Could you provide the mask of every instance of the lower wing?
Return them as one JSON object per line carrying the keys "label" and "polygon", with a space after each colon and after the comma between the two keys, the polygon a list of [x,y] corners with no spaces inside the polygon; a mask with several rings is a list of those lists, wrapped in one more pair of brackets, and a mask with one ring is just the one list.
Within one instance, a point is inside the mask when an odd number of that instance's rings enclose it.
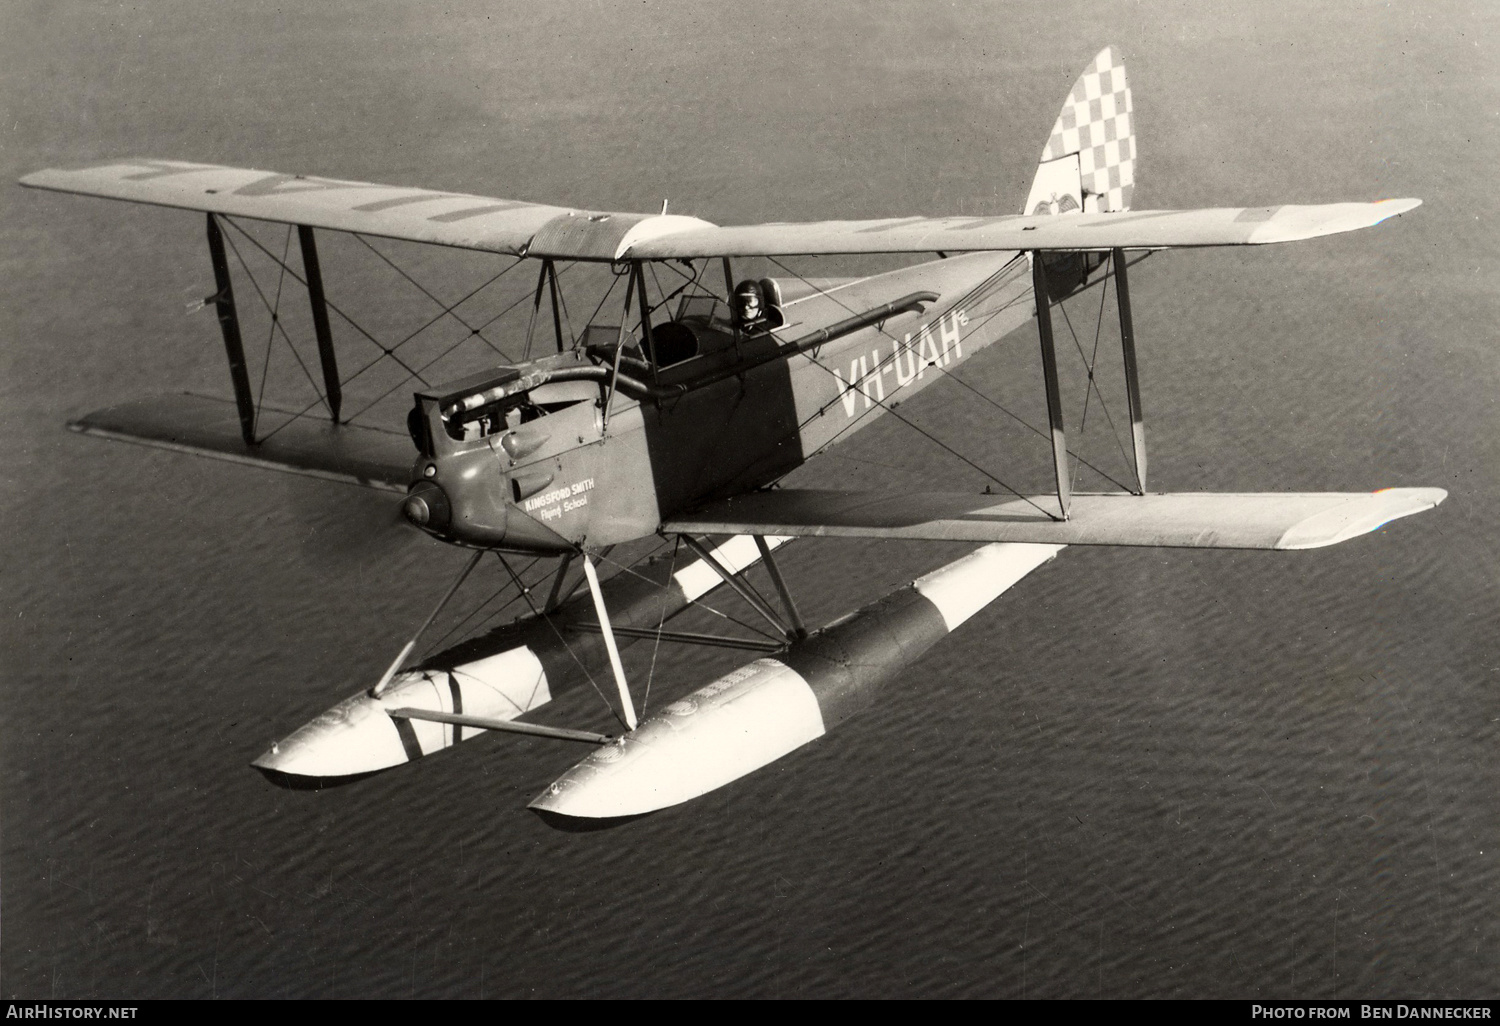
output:
{"label": "lower wing", "polygon": [[[69,423],[71,430],[157,447],[405,493],[417,453],[410,438],[402,434],[346,424],[338,425],[263,406],[264,435],[253,448],[244,443],[238,409],[233,401],[183,393],[154,396],[96,411]],[[278,428],[273,421],[285,418],[285,423]]]}
{"label": "lower wing", "polygon": [[683,533],[855,537],[983,542],[1247,549],[1309,549],[1335,544],[1377,529],[1390,521],[1437,506],[1448,494],[1437,488],[1395,488],[1369,493],[1207,493],[1074,495],[1070,519],[1060,520],[1046,509],[1055,496],[1001,500],[997,496],[944,493],[891,494],[789,489],[751,493],[667,520],[664,530]]}

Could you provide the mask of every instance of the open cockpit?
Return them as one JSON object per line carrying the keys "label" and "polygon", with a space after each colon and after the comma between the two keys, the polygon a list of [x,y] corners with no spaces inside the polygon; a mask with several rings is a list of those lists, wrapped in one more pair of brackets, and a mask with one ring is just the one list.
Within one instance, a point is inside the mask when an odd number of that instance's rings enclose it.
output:
{"label": "open cockpit", "polygon": [[[418,393],[407,424],[417,450],[430,460],[442,452],[466,450],[480,440],[503,435],[586,402],[603,412],[596,430],[602,436],[615,397],[644,402],[670,401],[696,389],[745,374],[764,363],[810,349],[937,299],[936,293],[918,292],[846,317],[804,335],[790,338],[797,321],[790,314],[795,303],[834,294],[852,280],[744,279],[727,300],[703,288],[695,276],[685,287],[648,306],[642,271],[638,265],[630,270],[627,295],[643,297],[633,313],[627,301],[621,323],[590,323],[564,344],[560,316],[554,317],[559,343],[558,353],[517,365],[499,367]],[[662,320],[656,316],[670,309],[673,314]],[[554,302],[555,315],[565,308]]]}

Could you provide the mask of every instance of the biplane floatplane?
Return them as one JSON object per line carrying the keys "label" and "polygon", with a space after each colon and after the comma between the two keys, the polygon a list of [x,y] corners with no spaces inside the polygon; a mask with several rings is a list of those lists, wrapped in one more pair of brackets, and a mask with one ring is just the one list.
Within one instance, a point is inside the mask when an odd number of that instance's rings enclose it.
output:
{"label": "biplane floatplane", "polygon": [[[235,401],[164,395],[95,412],[70,425],[80,431],[402,491],[405,519],[437,539],[474,550],[462,575],[379,680],[275,744],[253,764],[287,782],[355,777],[395,766],[487,732],[507,731],[596,745],[531,804],[557,816],[613,820],[670,806],[726,784],[817,738],[872,701],[878,687],[1067,544],[1298,550],[1336,544],[1442,502],[1439,488],[1396,488],[1370,493],[1150,494],[1125,254],[1130,251],[1290,242],[1366,228],[1419,206],[1419,199],[1196,210],[1131,210],[1137,156],[1131,95],[1117,50],[1105,48],[1080,75],[1055,122],[1022,214],[720,226],[689,216],[608,212],[164,160],[131,159],[25,176],[23,185],[206,212],[215,294]],[[456,247],[538,262],[527,337],[550,326],[557,352],[417,391],[403,433],[340,422],[341,381],[318,260],[314,229]],[[874,493],[778,487],[786,474],[941,379],[1036,317],[1057,487],[1050,494]],[[281,264],[309,293],[327,416],[309,411],[260,436],[223,237],[239,218],[297,226],[303,271]],[[1051,316],[1053,304],[1088,284],[1112,279],[1119,319],[1134,483],[1113,494],[1073,494]],[[808,536],[967,541],[980,548],[820,630],[807,631],[772,554],[782,542]],[[638,721],[619,648],[639,640],[745,648],[755,660]],[[494,552],[527,611],[513,622],[414,662],[416,642],[485,553]],[[839,279],[775,277],[735,283],[732,260],[754,257],[920,253],[939,258],[891,272]],[[564,331],[559,262],[606,265],[624,286],[618,322]],[[615,682],[619,737],[525,721],[519,717],[596,678]],[[722,585],[736,593],[770,629],[751,639],[668,630],[667,621]],[[603,581],[596,567],[613,546],[658,535],[672,548]],[[556,558],[550,581],[523,582],[506,555]],[[745,575],[758,563],[765,569],[760,590]],[[685,285],[667,293],[656,271]]]}

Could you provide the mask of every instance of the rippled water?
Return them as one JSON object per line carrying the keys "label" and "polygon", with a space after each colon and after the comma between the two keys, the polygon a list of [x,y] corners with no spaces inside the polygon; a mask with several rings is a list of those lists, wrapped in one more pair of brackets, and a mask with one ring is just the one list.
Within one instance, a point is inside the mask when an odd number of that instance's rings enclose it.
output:
{"label": "rippled water", "polygon": [[[1423,196],[1426,207],[1374,232],[1265,251],[1158,255],[1133,273],[1155,489],[1449,488],[1445,506],[1333,550],[1280,554],[1069,549],[931,653],[868,714],[756,775],[685,806],[604,833],[557,833],[523,806],[579,753],[537,740],[486,738],[403,770],[321,793],[277,790],[246,766],[268,743],[376,676],[463,558],[398,530],[389,496],[69,435],[66,417],[157,389],[227,390],[213,321],[180,310],[210,288],[199,223],[192,215],[3,190],[5,601],[0,986],[7,996],[409,995],[1494,996],[1497,978],[1497,542],[1497,441],[1494,7],[1477,3],[1299,8],[1237,19],[1195,7],[972,5],[916,8],[674,5],[387,7],[293,16],[270,4],[160,5],[143,14],[39,2],[3,11],[4,174],[136,152],[621,209],[671,208],[722,222],[1012,210],[1076,69],[1104,42],[1123,46],[1140,114],[1143,207]],[[783,561],[811,620],[822,622],[962,552],[953,546],[803,541]],[[805,478],[852,487],[971,487],[979,480],[895,422],[875,426]],[[908,407],[921,425],[1015,480],[1044,481],[1045,451],[994,409],[953,385]],[[324,250],[331,295],[359,300],[394,338],[432,313],[354,244]],[[964,378],[1036,423],[1042,414],[1030,335],[970,366]],[[737,657],[669,652],[656,665],[651,704],[701,684]],[[589,691],[560,702],[548,721],[603,727],[604,707]],[[1085,452],[1108,473],[1122,463],[1095,405]],[[416,257],[454,295],[460,272]],[[1086,346],[1094,310],[1071,307]]]}

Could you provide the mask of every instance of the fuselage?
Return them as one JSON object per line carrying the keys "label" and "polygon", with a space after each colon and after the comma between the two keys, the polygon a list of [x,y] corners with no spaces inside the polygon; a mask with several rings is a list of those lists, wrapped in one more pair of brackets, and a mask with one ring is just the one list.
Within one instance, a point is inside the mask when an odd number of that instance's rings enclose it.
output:
{"label": "fuselage", "polygon": [[[415,464],[406,515],[441,539],[464,545],[541,552],[561,552],[610,545],[655,533],[665,519],[713,500],[765,487],[812,456],[848,438],[1029,319],[1034,311],[1026,260],[1013,253],[979,253],[924,263],[877,276],[807,284],[788,281],[773,330],[739,331],[724,309],[684,305],[673,319],[654,324],[645,346],[616,328],[596,329],[592,337],[626,340],[616,361],[616,345],[590,345],[418,395],[411,427],[422,454]],[[819,342],[819,332],[913,294],[925,299],[880,321]],[[631,389],[619,381],[650,382]]]}

